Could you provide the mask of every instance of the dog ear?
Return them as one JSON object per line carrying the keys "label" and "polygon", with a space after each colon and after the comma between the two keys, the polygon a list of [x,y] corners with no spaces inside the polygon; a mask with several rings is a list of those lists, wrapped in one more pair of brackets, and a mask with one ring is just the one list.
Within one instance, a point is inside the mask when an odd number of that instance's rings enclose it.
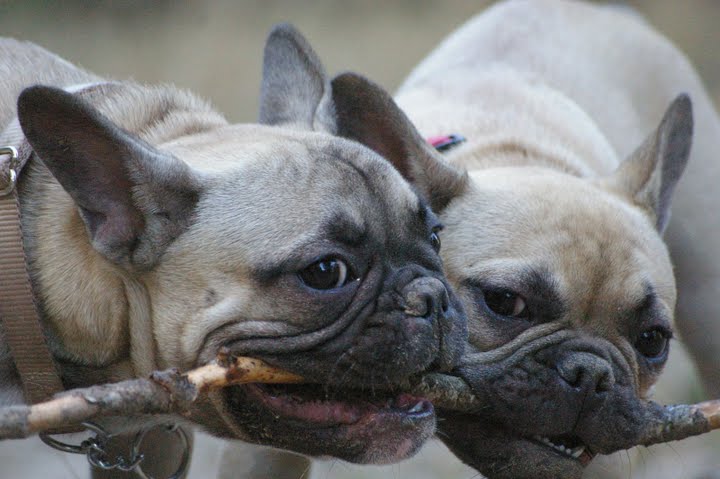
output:
{"label": "dog ear", "polygon": [[615,188],[630,194],[636,203],[649,210],[654,217],[658,231],[663,232],[668,222],[670,214],[670,200],[675,187],[685,168],[691,148],[693,129],[693,120],[691,99],[683,93],[673,101],[667,110],[659,126],[631,156],[625,160],[610,178],[610,184]]}
{"label": "dog ear", "polygon": [[305,38],[291,24],[278,24],[271,30],[264,49],[263,74],[260,97],[259,123],[270,125],[294,125],[304,129],[329,129],[324,127],[326,109],[320,105],[329,90],[329,81],[319,58]]}
{"label": "dog ear", "polygon": [[434,210],[439,212],[447,206],[451,200],[462,193],[468,184],[467,173],[458,169],[448,163],[424,140],[411,122],[385,90],[378,85],[359,75],[345,72],[332,80],[332,103],[335,115],[335,130],[337,135],[355,140],[374,150],[392,163],[395,167],[429,202]]}
{"label": "dog ear", "polygon": [[147,269],[153,266],[165,248],[186,226],[200,193],[199,182],[185,163],[159,151],[116,126],[93,107],[75,95],[56,88],[35,85],[23,91],[18,100],[18,117],[23,131],[31,146],[50,172],[76,203],[93,247],[110,261],[128,268]]}

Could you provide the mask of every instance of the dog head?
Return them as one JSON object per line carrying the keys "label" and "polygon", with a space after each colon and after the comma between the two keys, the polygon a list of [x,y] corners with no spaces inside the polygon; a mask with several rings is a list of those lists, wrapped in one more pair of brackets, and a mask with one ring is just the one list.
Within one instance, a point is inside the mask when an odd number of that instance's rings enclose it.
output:
{"label": "dog head", "polygon": [[[446,273],[463,301],[468,315],[470,349],[455,372],[471,385],[484,407],[474,415],[442,411],[441,437],[460,458],[491,478],[577,478],[595,454],[634,446],[644,415],[643,401],[662,370],[668,356],[676,295],[671,263],[661,235],[668,221],[670,197],[688,158],[692,132],[692,113],[689,99],[682,95],[671,105],[657,130],[611,176],[594,179],[580,178],[545,168],[521,167],[497,167],[470,172],[470,183],[437,211],[446,227],[442,252]],[[385,112],[364,102],[364,117],[396,117],[399,109],[390,102],[384,103]],[[462,155],[462,147],[449,154]]]}
{"label": "dog head", "polygon": [[671,105],[656,132],[609,177],[589,180],[543,169],[521,168],[494,168],[473,172],[471,186],[442,213],[446,227],[444,259],[449,276],[462,297],[468,313],[472,350],[457,371],[486,405],[475,415],[448,413],[442,425],[443,438],[457,455],[491,478],[526,478],[579,477],[594,455],[634,446],[643,416],[643,400],[661,372],[668,356],[676,297],[672,267],[661,234],[668,220],[670,196],[688,158],[692,132],[690,99],[682,95]]}
{"label": "dog head", "polygon": [[[61,341],[66,364],[102,367],[129,354],[136,371],[157,368],[192,368],[213,360],[222,348],[236,354],[258,357],[317,383],[303,386],[236,386],[211,395],[207,404],[193,412],[193,419],[215,433],[315,455],[331,455],[355,462],[389,462],[409,457],[434,431],[435,414],[430,402],[413,396],[380,392],[427,368],[449,370],[463,353],[467,332],[462,305],[446,283],[438,253],[440,223],[425,201],[433,184],[417,182],[391,154],[382,157],[364,145],[329,134],[354,127],[356,121],[347,114],[343,90],[332,90],[317,57],[302,37],[289,26],[279,26],[270,35],[266,49],[259,125],[215,125],[152,145],[76,96],[50,87],[31,87],[19,97],[19,119],[27,139],[61,188],[48,208],[59,214],[58,236],[38,238],[37,275],[52,331]],[[67,302],[99,303],[110,294],[121,313],[103,321],[123,321],[129,331],[111,339],[95,331],[108,331],[103,324],[90,324],[79,330],[66,309],[57,308],[51,279],[83,269],[93,285],[104,284],[103,297],[93,297],[83,290],[64,291]],[[101,347],[88,348],[92,337]]]}

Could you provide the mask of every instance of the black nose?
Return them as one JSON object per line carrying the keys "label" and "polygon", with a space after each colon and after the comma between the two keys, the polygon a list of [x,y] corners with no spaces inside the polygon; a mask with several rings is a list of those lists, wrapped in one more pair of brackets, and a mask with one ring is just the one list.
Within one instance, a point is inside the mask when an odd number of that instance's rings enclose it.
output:
{"label": "black nose", "polygon": [[404,301],[404,312],[411,316],[419,317],[436,318],[447,313],[449,306],[448,292],[444,284],[436,278],[428,277],[421,277],[412,281],[403,288],[401,294]]}
{"label": "black nose", "polygon": [[615,380],[611,364],[606,360],[594,354],[586,352],[570,352],[565,355],[557,365],[559,375],[573,393],[581,394],[588,399],[600,393],[608,391],[614,386]]}

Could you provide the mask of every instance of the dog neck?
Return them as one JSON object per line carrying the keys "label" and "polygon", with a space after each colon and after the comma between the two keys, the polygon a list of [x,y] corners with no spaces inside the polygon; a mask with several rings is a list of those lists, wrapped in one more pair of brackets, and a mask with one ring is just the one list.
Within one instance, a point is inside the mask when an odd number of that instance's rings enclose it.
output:
{"label": "dog neck", "polygon": [[434,76],[416,79],[412,77],[401,89],[396,97],[397,102],[415,124],[422,135],[429,136],[455,131],[467,138],[467,143],[447,153],[448,161],[469,170],[513,166],[547,167],[577,176],[590,177],[613,171],[619,163],[618,156],[595,122],[568,97],[538,80],[510,69],[501,67],[491,67],[469,84],[460,76]]}
{"label": "dog neck", "polygon": [[[110,263],[92,248],[76,206],[70,197],[55,180],[39,159],[33,156],[24,170],[19,186],[24,242],[32,284],[53,355],[60,365],[65,386],[77,387],[105,381],[114,381],[147,374],[157,368],[152,330],[152,318],[148,292],[142,277],[132,276],[123,269]],[[151,144],[160,144],[191,133],[206,131],[227,123],[204,102],[189,94],[167,87],[143,87],[136,83],[112,83],[112,88],[101,86],[87,100],[113,121]],[[0,336],[0,379],[4,386],[0,403],[17,403],[20,398],[16,375],[8,352]]]}

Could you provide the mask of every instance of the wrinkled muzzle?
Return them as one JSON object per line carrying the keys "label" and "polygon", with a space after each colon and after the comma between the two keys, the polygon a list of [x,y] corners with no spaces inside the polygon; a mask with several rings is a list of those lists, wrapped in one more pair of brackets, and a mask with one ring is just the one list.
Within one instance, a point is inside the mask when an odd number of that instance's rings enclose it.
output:
{"label": "wrinkled muzzle", "polygon": [[570,331],[562,330],[523,345],[506,356],[495,361],[485,362],[481,360],[483,353],[469,356],[458,369],[460,374],[469,384],[485,405],[483,414],[494,419],[509,429],[523,436],[576,436],[581,442],[592,446],[594,452],[616,450],[618,441],[630,441],[639,429],[642,406],[635,380],[629,365],[618,349],[608,341],[598,338],[584,337]]}
{"label": "wrinkled muzzle", "polygon": [[411,375],[430,369],[447,371],[455,366],[463,353],[467,330],[464,312],[462,305],[441,276],[429,273],[419,268],[406,267],[393,274],[387,275],[373,310],[364,318],[356,318],[358,329],[346,348],[337,347],[344,341],[329,341],[327,350],[340,355],[328,355],[327,359],[334,360],[335,375],[327,378],[330,384],[360,386],[378,386],[396,384]]}
{"label": "wrinkled muzzle", "polygon": [[396,462],[413,454],[435,432],[435,412],[432,404],[421,396],[405,393],[399,386],[406,385],[409,377],[432,368],[450,370],[461,357],[467,337],[464,310],[440,273],[428,272],[418,267],[406,267],[390,275],[376,265],[365,277],[350,305],[341,316],[324,328],[287,339],[294,347],[286,353],[264,352],[266,344],[277,348],[285,338],[277,337],[274,345],[266,339],[238,341],[234,352],[247,348],[242,354],[259,357],[270,363],[303,376],[309,384],[291,385],[262,385],[252,384],[227,388],[214,401],[230,431],[225,434],[313,455],[332,455],[353,462]]}
{"label": "wrinkled muzzle", "polygon": [[[636,381],[628,361],[616,346],[604,339],[585,335],[581,332],[560,329],[558,325],[546,325],[525,332],[509,343],[495,350],[465,355],[455,373],[472,389],[473,407],[441,409],[440,415],[444,420],[439,423],[443,441],[463,460],[491,478],[579,478],[585,465],[598,453],[609,453],[638,444],[648,428],[648,403],[640,398]],[[453,396],[453,400],[462,395],[455,390]]]}

